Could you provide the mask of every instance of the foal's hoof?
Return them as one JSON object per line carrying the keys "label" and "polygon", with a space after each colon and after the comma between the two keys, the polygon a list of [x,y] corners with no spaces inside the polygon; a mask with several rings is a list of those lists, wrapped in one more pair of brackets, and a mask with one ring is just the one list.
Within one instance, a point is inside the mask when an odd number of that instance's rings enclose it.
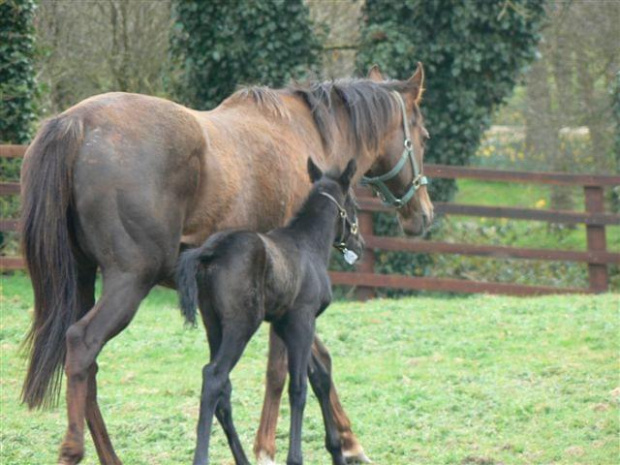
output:
{"label": "foal's hoof", "polygon": [[276,465],[275,460],[273,457],[271,457],[268,453],[264,451],[260,451],[257,458],[258,460],[258,465]]}
{"label": "foal's hoof", "polygon": [[343,454],[347,464],[369,463],[373,463],[369,458],[364,452],[362,447],[358,445],[356,448],[349,450],[343,450]]}

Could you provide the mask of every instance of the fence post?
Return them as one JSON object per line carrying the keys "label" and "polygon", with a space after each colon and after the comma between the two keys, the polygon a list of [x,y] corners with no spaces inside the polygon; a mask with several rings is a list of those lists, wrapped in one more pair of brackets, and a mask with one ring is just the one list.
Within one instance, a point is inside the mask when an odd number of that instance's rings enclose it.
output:
{"label": "fence post", "polygon": [[[606,292],[608,289],[608,272],[606,264],[596,264],[588,263],[589,283],[589,287],[592,292]],[[604,213],[604,192],[602,187],[598,186],[584,186],[585,200],[585,208],[587,213]],[[606,251],[606,236],[605,225],[592,225],[586,224],[586,230],[588,251]]]}
{"label": "fence post", "polygon": [[[374,266],[375,260],[374,249],[370,248],[366,248],[363,257],[356,267],[356,272],[367,273],[374,273]],[[359,222],[360,232],[363,237],[367,238],[373,235],[373,217],[371,212],[363,211],[359,213]],[[374,298],[376,294],[374,287],[364,286],[357,286],[355,293],[355,297],[357,300],[364,301]]]}

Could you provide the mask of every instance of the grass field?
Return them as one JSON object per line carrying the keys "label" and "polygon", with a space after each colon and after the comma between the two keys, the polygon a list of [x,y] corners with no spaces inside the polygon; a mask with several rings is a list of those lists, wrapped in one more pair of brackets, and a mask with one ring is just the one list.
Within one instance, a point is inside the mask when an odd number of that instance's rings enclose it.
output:
{"label": "grass field", "polygon": [[[620,297],[616,295],[531,298],[527,299],[481,296],[458,298],[416,298],[400,300],[378,300],[363,304],[347,302],[335,303],[320,320],[319,332],[333,353],[336,383],[354,427],[372,460],[381,465],[418,464],[559,464],[610,465],[619,463],[619,343]],[[119,455],[127,465],[189,463],[193,449],[201,369],[207,355],[203,331],[185,328],[175,305],[175,294],[159,288],[146,300],[131,326],[105,348],[100,358],[100,402]],[[18,400],[26,359],[17,352],[28,326],[32,301],[28,280],[23,276],[2,276],[0,337],[1,343],[1,437],[0,464],[53,464],[65,427],[64,403],[51,411],[29,412]],[[246,451],[250,452],[262,400],[267,336],[264,326],[249,346],[233,377],[235,417]],[[322,426],[317,402],[309,398],[304,425],[304,449],[306,464],[329,464],[323,445]],[[222,431],[216,426],[212,446],[212,464],[232,464]],[[278,432],[279,461],[285,458],[289,410],[284,406]],[[92,443],[88,437],[86,464],[97,463]]]}

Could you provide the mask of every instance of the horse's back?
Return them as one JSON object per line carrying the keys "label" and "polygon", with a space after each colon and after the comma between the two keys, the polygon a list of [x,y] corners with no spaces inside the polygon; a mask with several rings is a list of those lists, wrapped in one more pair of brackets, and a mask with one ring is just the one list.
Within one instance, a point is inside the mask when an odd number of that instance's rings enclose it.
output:
{"label": "horse's back", "polygon": [[204,155],[206,142],[201,127],[191,112],[181,106],[166,100],[137,94],[109,93],[87,99],[64,113],[59,117],[79,119],[83,126],[83,140],[73,166],[73,197],[78,220],[77,225],[80,247],[100,265],[127,267],[157,275],[165,274],[174,267],[184,220],[191,205],[199,182],[201,159]]}

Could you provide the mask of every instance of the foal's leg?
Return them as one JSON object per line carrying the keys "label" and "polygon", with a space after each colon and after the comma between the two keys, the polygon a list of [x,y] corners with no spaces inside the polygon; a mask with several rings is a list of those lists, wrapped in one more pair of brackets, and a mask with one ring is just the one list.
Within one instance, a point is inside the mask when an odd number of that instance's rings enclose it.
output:
{"label": "foal's leg", "polygon": [[[84,316],[69,328],[66,335],[67,345],[67,352],[65,370],[67,378],[67,390],[68,428],[60,450],[59,463],[72,465],[80,462],[84,452],[84,423],[86,416],[86,409],[89,374],[98,354],[105,343],[124,328],[132,319],[141,301],[151,288],[142,277],[128,274],[115,270],[108,270],[103,277],[103,292],[97,304]],[[106,447],[105,440],[99,444]],[[89,415],[96,415],[95,410]],[[99,421],[93,416],[95,423]]]}
{"label": "foal's leg", "polygon": [[[215,414],[226,435],[229,446],[235,460],[236,465],[245,465],[249,463],[242,446],[233,422],[231,401],[232,385],[229,378],[217,403]],[[222,339],[222,329],[219,321],[208,308],[208,297],[201,291],[200,293],[201,301],[200,305],[204,324],[207,331],[210,350],[210,362],[212,362],[214,357],[218,352],[220,348]]]}
{"label": "foal's leg", "polygon": [[314,315],[313,310],[305,311],[294,309],[295,315],[282,322],[274,323],[276,330],[286,345],[288,354],[289,378],[289,398],[291,414],[289,437],[289,450],[286,465],[299,465],[303,464],[302,451],[302,425],[307,393],[307,373],[314,331],[314,318],[306,318],[306,314]]}
{"label": "foal's leg", "polygon": [[[332,366],[331,357],[327,349],[315,333],[312,349],[312,356],[315,363],[320,363],[326,370],[330,384],[329,395],[332,417],[339,433],[343,452],[345,459],[350,463],[360,462],[367,463],[371,463],[370,459],[365,455],[363,448],[354,434],[351,429],[351,423],[344,410],[340,402],[332,377]],[[312,378],[310,380],[312,384]]]}
{"label": "foal's leg", "polygon": [[347,465],[343,455],[339,433],[334,421],[330,404],[330,388],[331,380],[330,375],[326,368],[313,354],[308,369],[308,377],[314,392],[319,401],[324,422],[325,432],[325,445],[332,458],[333,465]]}
{"label": "foal's leg", "polygon": [[[201,396],[199,419],[197,429],[197,443],[193,461],[193,465],[208,465],[209,445],[212,425],[217,406],[222,397],[226,398],[226,387],[230,382],[229,375],[241,356],[245,347],[253,332],[248,335],[243,331],[238,331],[232,324],[233,328],[229,330],[224,329],[222,333],[222,341],[216,353],[209,364],[205,365],[202,372],[203,380]],[[249,463],[243,454],[243,458],[235,457],[236,462],[244,465]],[[232,420],[228,425],[232,425]]]}
{"label": "foal's leg", "polygon": [[[254,452],[260,465],[275,465],[275,453],[276,449],[275,440],[277,423],[281,398],[286,379],[287,369],[287,360],[286,347],[271,327],[269,343],[269,354],[265,394],[261,418],[254,445]],[[340,435],[344,455],[350,463],[357,461],[371,463],[351,428],[351,423],[341,404],[335,387],[332,380],[330,384],[330,403],[334,420]],[[328,350],[315,334],[312,348],[313,356],[317,357],[327,369],[331,380],[331,360]]]}

